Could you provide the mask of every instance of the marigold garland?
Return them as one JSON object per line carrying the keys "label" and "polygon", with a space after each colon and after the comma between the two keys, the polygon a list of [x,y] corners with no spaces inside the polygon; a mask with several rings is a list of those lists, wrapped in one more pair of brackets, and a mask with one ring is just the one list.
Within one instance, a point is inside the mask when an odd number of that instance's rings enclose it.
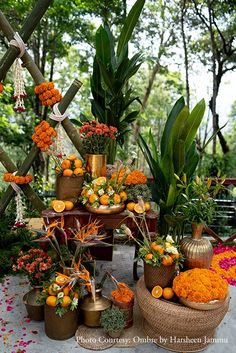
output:
{"label": "marigold garland", "polygon": [[4,89],[4,87],[2,83],[0,81],[0,93],[2,93]]}
{"label": "marigold garland", "polygon": [[211,266],[211,270],[217,273],[223,278],[230,284],[235,286],[236,284],[236,246],[230,246],[220,245],[214,249],[214,255],[213,257]]}
{"label": "marigold garland", "polygon": [[51,106],[60,101],[61,101],[62,97],[62,96],[59,91],[59,90],[54,88],[54,83],[52,82],[44,82],[36,86],[35,87],[35,93],[40,96],[39,97],[40,100],[44,106]]}
{"label": "marigold garland", "polygon": [[35,132],[32,136],[32,140],[36,143],[37,147],[44,151],[48,149],[50,145],[52,145],[54,141],[53,142],[53,138],[57,136],[57,133],[53,127],[46,121],[42,121],[42,122],[34,128]]}
{"label": "marigold garland", "polygon": [[228,286],[227,282],[223,279],[216,273],[208,269],[200,269],[197,268],[180,273],[180,275],[176,277],[173,282],[173,289],[177,296],[187,299],[193,302],[206,303],[215,300],[221,300],[225,298],[227,294],[228,290]]}
{"label": "marigold garland", "polygon": [[137,170],[134,170],[130,173],[128,175],[125,181],[125,185],[131,185],[142,184],[146,184],[147,182],[147,178],[140,170],[136,169]]}
{"label": "marigold garland", "polygon": [[6,172],[5,174],[4,172],[3,180],[6,182],[13,182],[17,184],[26,184],[30,183],[33,179],[32,175],[30,174],[25,175],[27,176],[17,176],[11,173]]}

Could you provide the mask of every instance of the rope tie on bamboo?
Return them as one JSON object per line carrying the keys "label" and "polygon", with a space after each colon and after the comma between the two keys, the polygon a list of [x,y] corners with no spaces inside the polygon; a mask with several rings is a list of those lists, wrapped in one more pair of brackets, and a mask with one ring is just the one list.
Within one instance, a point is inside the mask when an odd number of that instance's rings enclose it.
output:
{"label": "rope tie on bamboo", "polygon": [[58,104],[57,102],[53,107],[53,111],[54,112],[50,113],[49,117],[50,119],[58,122],[62,122],[64,119],[68,117],[68,113],[64,112],[62,115],[58,107],[59,102]]}
{"label": "rope tie on bamboo", "polygon": [[9,45],[12,45],[20,49],[20,53],[18,57],[21,58],[24,54],[27,47],[26,45],[20,36],[18,32],[15,32],[13,39],[9,42]]}

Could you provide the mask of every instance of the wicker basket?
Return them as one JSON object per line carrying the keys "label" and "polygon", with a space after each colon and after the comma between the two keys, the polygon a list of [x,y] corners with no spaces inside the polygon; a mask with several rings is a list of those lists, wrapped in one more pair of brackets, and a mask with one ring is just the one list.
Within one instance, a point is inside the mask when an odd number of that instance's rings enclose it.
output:
{"label": "wicker basket", "polygon": [[174,277],[175,271],[175,263],[170,266],[153,266],[144,262],[144,278],[146,286],[151,291],[154,286],[159,285],[164,288],[164,287],[171,286]]}
{"label": "wicker basket", "polygon": [[228,310],[229,304],[229,297],[227,297],[221,307],[210,311],[206,311],[191,309],[179,304],[158,299],[153,298],[145,286],[144,278],[142,277],[137,284],[137,299],[143,318],[143,327],[146,334],[155,341],[155,343],[167,349],[179,352],[192,352],[204,350],[213,337],[215,330],[223,319]]}

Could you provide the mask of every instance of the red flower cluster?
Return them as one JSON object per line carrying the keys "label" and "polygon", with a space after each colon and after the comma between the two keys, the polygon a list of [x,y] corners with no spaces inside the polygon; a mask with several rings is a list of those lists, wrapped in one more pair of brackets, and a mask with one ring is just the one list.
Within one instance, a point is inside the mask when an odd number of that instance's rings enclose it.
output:
{"label": "red flower cluster", "polygon": [[47,150],[49,147],[49,146],[53,144],[53,138],[57,136],[57,132],[55,130],[49,123],[45,121],[41,121],[41,123],[34,128],[35,132],[32,136],[32,140],[36,143],[37,147],[41,149],[43,151]]}
{"label": "red flower cluster", "polygon": [[53,265],[52,259],[47,253],[40,249],[31,249],[25,255],[22,251],[20,254],[21,256],[17,259],[17,263],[12,267],[15,272],[19,270],[23,271],[28,277],[31,285],[41,285],[43,281],[45,281],[49,279],[51,273],[51,269]]}
{"label": "red flower cluster", "polygon": [[118,132],[117,128],[112,126],[106,126],[108,125],[102,123],[98,123],[98,122],[94,120],[90,122],[84,122],[80,128],[80,132],[83,142],[86,153],[97,154],[104,154],[108,145],[111,140],[115,140],[117,132]]}
{"label": "red flower cluster", "polygon": [[44,82],[35,87],[35,93],[39,95],[39,98],[42,103],[42,105],[47,106],[51,106],[60,101],[61,101],[62,97],[62,96],[59,91],[59,90],[54,88],[54,83],[52,82]]}
{"label": "red flower cluster", "polygon": [[0,81],[0,93],[2,93],[4,89],[4,87],[2,83]]}
{"label": "red flower cluster", "polygon": [[17,184],[26,184],[30,183],[33,179],[32,175],[30,174],[25,175],[27,176],[16,176],[11,173],[4,173],[3,180],[6,182],[13,182]]}

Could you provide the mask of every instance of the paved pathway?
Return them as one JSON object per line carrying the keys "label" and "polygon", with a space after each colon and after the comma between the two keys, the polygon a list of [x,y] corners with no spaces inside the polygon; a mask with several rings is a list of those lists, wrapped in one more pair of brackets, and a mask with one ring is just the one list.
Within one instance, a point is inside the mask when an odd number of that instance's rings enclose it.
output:
{"label": "paved pathway", "polygon": [[[92,351],[80,347],[74,338],[64,341],[55,341],[48,338],[44,332],[44,323],[31,321],[27,318],[25,308],[22,302],[23,295],[28,289],[28,284],[24,277],[15,276],[11,276],[6,278],[3,284],[0,284],[0,353],[87,353]],[[217,330],[216,335],[216,342],[210,345],[205,351],[207,353],[220,353],[224,352],[231,353],[235,352],[236,344],[236,287],[230,286],[231,299],[230,310]],[[122,245],[115,245],[113,262],[98,263],[98,267],[101,275],[101,269],[108,268],[112,269],[114,275],[117,279],[125,282],[134,288],[134,283],[132,277],[132,268],[134,248],[130,246]],[[159,353],[171,352],[158,347],[152,343],[146,343],[130,348],[109,348],[104,352],[113,353],[149,353],[157,351]],[[140,276],[142,273],[141,264],[138,269]],[[107,292],[111,288],[109,282],[107,282]]]}

